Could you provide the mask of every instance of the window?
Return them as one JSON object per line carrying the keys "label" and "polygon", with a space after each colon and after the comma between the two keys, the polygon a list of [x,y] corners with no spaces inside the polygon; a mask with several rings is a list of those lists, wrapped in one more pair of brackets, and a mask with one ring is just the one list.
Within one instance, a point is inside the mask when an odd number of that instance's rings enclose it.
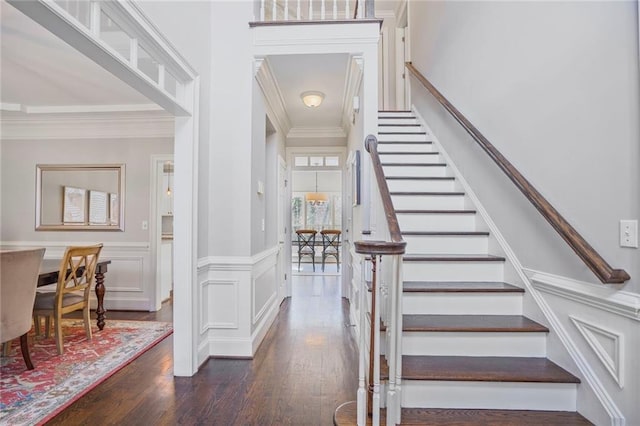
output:
{"label": "window", "polygon": [[300,192],[292,193],[292,226],[294,231],[301,229],[313,229],[319,231],[323,229],[341,229],[341,212],[342,202],[340,193],[328,193],[328,202],[320,203],[307,202],[305,199],[305,193]]}

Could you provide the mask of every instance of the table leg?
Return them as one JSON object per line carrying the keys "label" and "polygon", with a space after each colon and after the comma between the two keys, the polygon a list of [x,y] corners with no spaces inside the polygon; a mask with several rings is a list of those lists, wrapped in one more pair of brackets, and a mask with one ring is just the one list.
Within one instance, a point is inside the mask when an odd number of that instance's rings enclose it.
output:
{"label": "table leg", "polygon": [[96,283],[95,287],[95,291],[97,298],[97,307],[96,311],[97,317],[97,325],[100,330],[103,330],[105,323],[105,310],[103,304],[105,291],[104,280],[104,272],[96,271],[95,275]]}

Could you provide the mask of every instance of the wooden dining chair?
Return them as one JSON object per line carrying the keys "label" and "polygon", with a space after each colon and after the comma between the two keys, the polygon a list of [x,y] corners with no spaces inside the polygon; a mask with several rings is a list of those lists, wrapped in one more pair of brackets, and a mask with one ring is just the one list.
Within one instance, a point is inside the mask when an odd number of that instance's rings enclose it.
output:
{"label": "wooden dining chair", "polygon": [[331,256],[335,257],[337,264],[337,271],[340,272],[340,256],[339,252],[340,246],[340,242],[341,230],[322,230],[320,233],[322,237],[323,248],[322,253],[322,270],[324,273],[325,267],[325,261],[327,257]]}
{"label": "wooden dining chair", "polygon": [[61,263],[55,292],[47,292],[37,293],[33,313],[37,333],[39,328],[42,315],[46,318],[45,325],[48,335],[50,331],[51,321],[53,319],[57,349],[59,354],[63,354],[62,316],[73,311],[82,310],[85,330],[87,339],[92,339],[90,319],[90,291],[95,279],[95,270],[103,244],[89,246],[73,246],[67,248]]}
{"label": "wooden dining chair", "polygon": [[298,271],[300,271],[300,264],[302,256],[306,255],[311,256],[313,268],[314,273],[315,271],[315,238],[317,231],[310,229],[301,229],[296,231],[297,236],[298,240]]}
{"label": "wooden dining chair", "polygon": [[34,369],[30,356],[28,344],[28,333],[32,325],[32,313],[41,262],[45,251],[44,247],[39,249],[8,251],[0,252],[0,343],[5,344],[20,336],[21,352],[28,370]]}

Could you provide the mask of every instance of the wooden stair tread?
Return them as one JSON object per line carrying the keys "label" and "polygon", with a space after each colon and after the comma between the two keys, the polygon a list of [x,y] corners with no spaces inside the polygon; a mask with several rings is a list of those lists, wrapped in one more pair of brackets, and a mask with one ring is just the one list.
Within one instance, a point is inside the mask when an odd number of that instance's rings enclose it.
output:
{"label": "wooden stair tread", "polygon": [[402,233],[402,235],[413,236],[488,236],[490,232],[486,231],[407,231]]}
{"label": "wooden stair tread", "polygon": [[524,289],[512,285],[504,282],[483,281],[473,282],[459,281],[447,282],[425,281],[405,281],[403,284],[403,292],[416,292],[439,293],[459,292],[464,293],[491,292],[506,293],[524,293]]}
{"label": "wooden stair tread", "polygon": [[493,262],[502,262],[506,259],[500,256],[477,254],[407,254],[402,257],[405,262],[418,261],[448,261],[459,262],[470,261]]}
{"label": "wooden stair tread", "polygon": [[415,191],[399,192],[393,191],[395,192],[390,192],[390,195],[413,196],[462,196],[466,193],[457,191],[451,192],[432,191],[430,192],[419,192]]}
{"label": "wooden stair tread", "polygon": [[[593,425],[577,412],[557,411],[509,410],[472,409],[407,408],[402,408],[400,425],[412,426],[421,425],[444,426],[583,426]],[[334,416],[334,426],[353,426],[357,424],[357,404],[354,400],[337,407]],[[380,415],[380,425],[386,425],[386,409],[382,409]],[[371,419],[367,418],[367,425],[371,425]]]}
{"label": "wooden stair tread", "polygon": [[380,163],[383,167],[387,166],[387,167],[391,166],[396,167],[446,167],[447,163],[387,163]]}
{"label": "wooden stair tread", "polygon": [[[433,144],[433,142],[431,141],[378,141],[378,144],[413,144],[417,145],[422,144]],[[379,152],[380,155],[384,152]]]}
{"label": "wooden stair tread", "polygon": [[[421,125],[416,123],[417,124],[405,123],[400,124],[386,123],[379,123],[378,126],[381,127],[391,127],[395,126],[400,127],[421,127]],[[400,117],[395,117],[392,119],[398,118]]]}
{"label": "wooden stair tread", "polygon": [[[402,362],[402,380],[464,381],[485,382],[552,383],[563,383],[576,384],[581,382],[578,378],[546,358],[518,357],[476,357],[454,356],[410,356],[404,355]],[[388,367],[382,356],[380,378],[388,379]]]}
{"label": "wooden stair tread", "polygon": [[395,151],[391,152],[380,152],[379,155],[437,155],[441,154],[437,151],[425,152],[408,152]]}
{"label": "wooden stair tread", "polygon": [[386,181],[387,180],[449,180],[451,181],[455,180],[455,177],[445,176],[427,176],[429,177],[423,176],[385,176]]}
{"label": "wooden stair tread", "polygon": [[446,332],[549,332],[548,328],[521,315],[403,315],[403,331]]}
{"label": "wooden stair tread", "polygon": [[379,130],[378,135],[424,135],[428,134],[424,131],[410,132],[380,132]]}
{"label": "wooden stair tread", "polygon": [[412,209],[410,210],[395,210],[395,214],[477,214],[476,210],[453,210],[449,209],[437,210],[426,210]]}

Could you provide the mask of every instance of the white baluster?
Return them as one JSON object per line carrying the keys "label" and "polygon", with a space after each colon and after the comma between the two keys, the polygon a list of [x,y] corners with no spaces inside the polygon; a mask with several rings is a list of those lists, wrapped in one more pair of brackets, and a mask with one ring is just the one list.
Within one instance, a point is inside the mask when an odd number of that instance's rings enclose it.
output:
{"label": "white baluster", "polygon": [[284,16],[284,20],[286,21],[289,20],[289,0],[285,0]]}
{"label": "white baluster", "polygon": [[261,0],[260,7],[260,21],[264,22],[265,20],[265,0]]}
{"label": "white baluster", "polygon": [[397,292],[395,314],[395,327],[396,337],[395,341],[396,359],[396,367],[395,371],[396,375],[396,402],[395,409],[396,413],[395,424],[401,424],[402,378],[402,364],[403,312],[402,306],[403,284],[403,262],[401,254],[400,256],[395,256],[397,260],[397,264],[394,272],[396,275],[394,280],[397,284],[396,289]]}
{"label": "white baluster", "polygon": [[93,1],[90,5],[90,14],[89,27],[92,34],[99,37],[100,33],[101,9],[99,1]]}
{"label": "white baluster", "polygon": [[326,0],[321,0],[321,20],[325,20],[325,15],[326,9],[325,4]]}
{"label": "white baluster", "polygon": [[358,2],[358,8],[357,19],[362,19],[362,18],[364,15],[364,0],[357,0]]}
{"label": "white baluster", "polygon": [[309,0],[308,21],[309,20],[313,20],[313,0]]}
{"label": "white baluster", "polygon": [[300,21],[301,19],[301,0],[297,0],[297,20]]}
{"label": "white baluster", "polygon": [[[372,380],[373,382],[373,396],[372,419],[372,426],[380,426],[380,314],[380,300],[379,285],[374,285],[373,291],[377,293],[374,302],[374,309],[375,315],[373,315],[372,322],[374,340],[373,345],[374,349],[373,354],[373,367],[374,372]],[[375,262],[377,255],[372,257],[375,271]],[[379,279],[374,271],[374,281]]]}
{"label": "white baluster", "polygon": [[337,4],[337,0],[334,0],[333,3],[333,10],[332,12],[333,20],[337,20],[338,12]]}
{"label": "white baluster", "polygon": [[350,19],[350,9],[349,0],[345,0],[345,19]]}
{"label": "white baluster", "polygon": [[366,296],[367,292],[366,285],[366,280],[364,273],[366,269],[364,261],[361,261],[361,275],[359,290],[359,311],[360,315],[359,322],[359,336],[360,340],[359,349],[359,362],[357,400],[357,426],[366,426],[367,408],[367,395],[365,377],[366,359],[365,355],[366,351],[366,309],[367,303]]}
{"label": "white baluster", "polygon": [[272,3],[272,13],[271,20],[273,21],[277,20],[277,0],[273,0]]}
{"label": "white baluster", "polygon": [[387,395],[387,425],[395,425],[397,404],[396,381],[397,353],[396,349],[397,341],[397,333],[399,332],[397,328],[397,298],[399,297],[398,282],[396,281],[397,275],[396,273],[398,266],[400,256],[393,256],[393,263],[391,279],[389,321],[387,324],[388,336],[388,355],[389,375]]}

